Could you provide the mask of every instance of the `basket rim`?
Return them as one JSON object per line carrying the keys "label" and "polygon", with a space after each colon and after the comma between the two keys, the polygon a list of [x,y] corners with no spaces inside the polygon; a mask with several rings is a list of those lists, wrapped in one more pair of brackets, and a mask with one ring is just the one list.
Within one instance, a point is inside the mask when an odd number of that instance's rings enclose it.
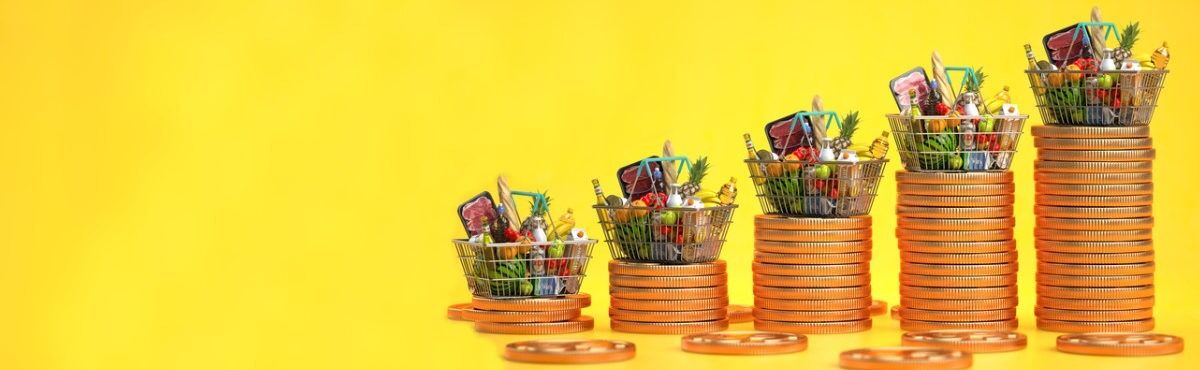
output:
{"label": "basket rim", "polygon": [[653,210],[682,211],[697,211],[716,210],[735,209],[739,206],[736,204],[728,204],[730,205],[707,206],[697,209],[698,208],[682,207],[658,207],[644,206],[622,205],[618,206],[600,205],[593,205],[592,207],[597,210],[604,209],[624,209],[647,210],[655,211]]}
{"label": "basket rim", "polygon": [[1029,74],[1036,73],[1086,73],[1107,74],[1111,73],[1122,74],[1138,74],[1142,73],[1149,74],[1164,74],[1169,73],[1170,69],[1157,69],[1154,68],[1150,69],[1140,69],[1136,71],[1126,70],[1098,71],[1089,71],[1079,70],[1069,71],[1064,69],[1054,70],[1036,70],[1026,69],[1025,73]]}
{"label": "basket rim", "polygon": [[[519,242],[490,243],[485,246],[489,247],[503,247],[526,246],[551,246],[555,244],[552,240],[547,242],[527,242],[523,243]],[[567,245],[582,245],[598,243],[599,239],[589,239],[591,238],[583,240],[560,240]],[[469,239],[455,238],[450,240],[457,244],[463,244],[473,246],[484,247],[483,243],[477,242],[471,242]]]}
{"label": "basket rim", "polygon": [[[917,119],[934,119],[955,118],[960,119],[983,118],[983,115],[961,115],[952,117],[947,115],[919,115]],[[991,115],[992,118],[997,119],[1027,119],[1031,116],[1027,114],[1020,114],[1018,115]],[[913,118],[909,115],[898,113],[886,114],[886,117],[891,118]]]}
{"label": "basket rim", "polygon": [[890,159],[880,159],[860,160],[856,162],[844,161],[813,161],[791,160],[787,160],[783,159],[777,160],[751,159],[745,159],[743,163],[765,163],[769,164],[774,163],[789,163],[812,164],[827,164],[850,165],[872,164],[881,163],[888,163]]}

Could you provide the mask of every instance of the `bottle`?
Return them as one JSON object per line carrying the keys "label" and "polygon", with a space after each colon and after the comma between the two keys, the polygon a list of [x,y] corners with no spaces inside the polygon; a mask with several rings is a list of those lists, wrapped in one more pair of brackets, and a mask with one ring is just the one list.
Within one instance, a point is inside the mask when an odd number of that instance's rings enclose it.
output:
{"label": "bottle", "polygon": [[907,114],[914,120],[918,120],[921,115],[921,107],[920,103],[917,98],[917,94],[916,89],[909,89],[909,101],[908,110]]}
{"label": "bottle", "polygon": [[[598,179],[593,179],[592,182],[596,198],[596,205],[602,207],[607,207],[608,203],[602,189]],[[600,223],[602,227],[607,227],[611,224],[609,214],[614,210],[609,208],[599,208],[604,211],[599,213]]]}
{"label": "bottle", "polygon": [[1099,69],[1102,71],[1113,71],[1117,70],[1117,66],[1113,58],[1113,49],[1105,49],[1103,54],[1104,56],[1100,64]]}
{"label": "bottle", "polygon": [[[1030,44],[1025,44],[1024,46],[1026,54],[1029,71],[1033,71],[1035,72],[1040,71],[1031,46]],[[1035,73],[1031,79],[1032,84],[1033,83],[1035,91],[1039,94],[1044,94],[1045,92],[1044,85],[1042,79],[1045,77],[1040,73]]]}
{"label": "bottle", "polygon": [[869,148],[869,152],[872,158],[877,159],[884,159],[889,149],[888,134],[890,133],[887,131],[883,131],[880,137],[876,138],[871,144]]}
{"label": "bottle", "polygon": [[831,139],[825,138],[823,141],[823,147],[819,153],[819,160],[822,162],[826,162],[835,161],[837,158],[832,148]]}
{"label": "bottle", "polygon": [[545,242],[548,240],[548,236],[544,228],[544,222],[541,216],[533,216],[532,219],[533,231],[532,229],[533,238],[535,242]]}
{"label": "bottle", "polygon": [[677,208],[682,206],[683,202],[682,198],[679,192],[680,186],[679,184],[671,184],[670,189],[670,194],[665,205],[670,208]]}
{"label": "bottle", "polygon": [[962,100],[963,103],[964,115],[971,116],[979,116],[980,113],[977,104],[976,106],[977,94],[973,92],[964,92]]}
{"label": "bottle", "polygon": [[[752,178],[755,183],[760,185],[765,182],[764,174],[766,172],[761,163],[751,163],[750,168]],[[746,133],[743,136],[746,146],[748,154],[748,159],[752,161],[757,161],[759,160],[753,143],[750,134]]]}
{"label": "bottle", "polygon": [[942,104],[942,98],[939,83],[935,80],[930,81],[930,90],[925,100],[925,104],[923,112],[932,115],[936,115],[940,114],[936,108],[940,102]]}
{"label": "bottle", "polygon": [[959,126],[962,146],[964,151],[972,151],[976,149],[975,140],[976,123],[975,123],[976,119],[969,118],[961,120],[961,124]]}
{"label": "bottle", "polygon": [[510,242],[513,240],[507,240],[504,234],[505,230],[509,228],[509,224],[507,219],[504,215],[506,211],[506,208],[504,204],[500,204],[497,208],[497,217],[495,223],[495,227],[491,229],[490,233],[493,241],[506,242]]}
{"label": "bottle", "polygon": [[1151,60],[1154,64],[1154,68],[1161,70],[1166,69],[1167,65],[1169,61],[1169,53],[1167,43],[1163,42],[1162,46],[1154,51],[1154,52],[1151,56]]}
{"label": "bottle", "polygon": [[479,239],[480,249],[486,260],[495,260],[499,259],[495,249],[489,246],[494,243],[490,231],[490,227],[488,218],[485,215],[481,220],[482,227]]}

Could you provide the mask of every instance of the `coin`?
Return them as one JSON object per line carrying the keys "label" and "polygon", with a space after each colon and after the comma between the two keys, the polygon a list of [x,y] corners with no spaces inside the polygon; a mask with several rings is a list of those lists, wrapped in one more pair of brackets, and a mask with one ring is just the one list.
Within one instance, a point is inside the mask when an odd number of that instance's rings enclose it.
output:
{"label": "coin", "polygon": [[869,215],[859,216],[844,218],[802,218],[760,214],[755,216],[755,220],[754,224],[756,229],[795,230],[844,230],[867,229],[871,228],[872,220]]}
{"label": "coin", "polygon": [[898,305],[894,305],[896,306],[892,306],[889,310],[889,315],[891,319],[896,320],[900,320],[901,318],[899,312],[901,307]]}
{"label": "coin", "polygon": [[871,238],[872,229],[838,230],[807,230],[801,231],[787,230],[755,229],[754,234],[756,240],[795,242],[830,242],[867,240]]}
{"label": "coin", "polygon": [[941,264],[992,264],[1016,262],[1017,256],[1016,251],[992,253],[926,253],[908,252],[902,251],[900,254],[901,260],[914,263]]}
{"label": "coin", "polygon": [[1052,241],[1036,239],[1035,242],[1035,247],[1041,251],[1072,253],[1124,253],[1153,251],[1153,242],[1150,240],[1146,240],[1122,242],[1074,242]]}
{"label": "coin", "polygon": [[771,287],[754,285],[753,292],[756,298],[800,300],[833,299],[844,299],[864,297],[870,297],[871,293],[871,289],[870,285],[865,285],[845,287],[819,288],[799,288]]}
{"label": "coin", "polygon": [[986,264],[966,265],[948,265],[911,263],[902,261],[900,271],[907,274],[947,276],[966,276],[997,275],[1014,274],[1018,268],[1017,263]]}
{"label": "coin", "polygon": [[972,196],[935,196],[913,195],[900,194],[897,198],[897,204],[900,205],[926,207],[986,207],[1011,206],[1014,202],[1014,195]]}
{"label": "coin", "polygon": [[758,286],[775,287],[802,288],[849,287],[863,285],[868,285],[870,282],[870,274],[832,276],[790,276],[768,275],[755,273],[753,276],[753,283]]}
{"label": "coin", "polygon": [[807,348],[807,337],[802,335],[787,333],[752,331],[727,331],[723,332],[693,334],[685,336],[681,339],[681,346],[684,351],[697,353],[739,355],[758,355],[792,353],[803,351]]}
{"label": "coin", "polygon": [[1035,173],[1042,172],[1069,173],[1096,173],[1119,172],[1125,173],[1132,172],[1151,172],[1153,167],[1153,161],[1115,162],[1084,162],[1062,161],[1054,161],[1036,160],[1034,164]]}
{"label": "coin", "polygon": [[610,274],[609,280],[612,286],[649,288],[692,288],[722,286],[727,283],[727,275],[724,273],[713,275],[679,276],[671,276],[667,277],[659,276],[641,276]]}
{"label": "coin", "polygon": [[683,311],[648,311],[626,310],[610,307],[609,312],[609,316],[614,320],[642,322],[665,323],[706,321],[728,319],[728,312],[725,307],[707,310]]}
{"label": "coin", "polygon": [[1107,218],[1101,219],[1037,217],[1036,224],[1040,227],[1051,229],[1080,230],[1148,230],[1152,228],[1154,223],[1153,217],[1131,218]]}
{"label": "coin", "polygon": [[1004,352],[1024,349],[1028,343],[1025,335],[1020,333],[1011,331],[979,330],[937,330],[906,333],[902,335],[902,344],[908,346],[930,346],[947,349],[964,351],[974,353]]}
{"label": "coin", "polygon": [[785,242],[754,240],[754,247],[756,251],[776,253],[844,253],[863,252],[871,250],[873,241],[869,240],[842,242]]}
{"label": "coin", "polygon": [[1093,355],[1122,356],[1149,356],[1175,354],[1183,351],[1184,343],[1182,338],[1171,335],[1152,333],[1082,333],[1060,335],[1057,340],[1057,349],[1062,352]]}
{"label": "coin", "polygon": [[566,364],[597,363],[623,361],[633,358],[636,353],[636,347],[634,343],[616,340],[578,339],[540,340],[510,343],[506,345],[504,356],[507,360],[513,361],[535,363]]}
{"label": "coin", "polygon": [[1037,306],[1034,313],[1038,317],[1052,320],[1093,322],[1098,321],[1130,321],[1148,319],[1153,317],[1152,309],[1148,308],[1144,309],[1118,310],[1072,310],[1056,309]]}
{"label": "coin", "polygon": [[946,288],[924,287],[901,285],[900,290],[901,296],[915,298],[938,299],[994,299],[1001,298],[1016,297],[1018,292],[1017,287],[1012,285],[1006,286],[975,288]]}
{"label": "coin", "polygon": [[688,276],[721,274],[726,272],[726,262],[722,260],[717,260],[707,263],[685,264],[662,264],[648,263],[626,262],[611,259],[608,265],[610,274],[614,274],[640,276]]}
{"label": "coin", "polygon": [[1125,276],[1132,275],[1153,274],[1155,266],[1153,262],[1130,264],[1109,264],[1105,265],[1091,264],[1066,264],[1038,262],[1038,273],[1081,276],[1114,275],[1120,275]]}
{"label": "coin", "polygon": [[1016,251],[1016,240],[1011,240],[995,241],[950,242],[938,242],[903,240],[898,240],[899,250],[907,252],[932,253],[991,253],[1012,251]]}
{"label": "coin", "polygon": [[452,320],[465,321],[470,321],[462,318],[462,311],[466,309],[470,309],[472,307],[470,303],[461,303],[450,305],[447,309],[447,318]]}
{"label": "coin", "polygon": [[[1037,301],[1037,305],[1042,307],[1067,310],[1125,310],[1148,309],[1153,307],[1155,301],[1153,297],[1141,298],[1119,299],[1069,299],[1038,296]],[[1097,296],[1105,298],[1109,297]]]}
{"label": "coin", "polygon": [[865,274],[870,272],[870,265],[866,263],[836,264],[782,264],[764,263],[756,261],[752,263],[752,272],[771,275],[794,276],[827,276],[846,275]]}
{"label": "coin", "polygon": [[900,305],[904,308],[914,308],[919,309],[944,311],[955,310],[980,311],[985,310],[996,310],[1012,308],[1016,307],[1018,302],[1017,297],[1012,297],[989,299],[934,299],[907,297],[901,296]]}
{"label": "coin", "polygon": [[1017,318],[1007,320],[995,321],[953,322],[927,321],[906,319],[902,315],[901,320],[901,329],[907,331],[941,330],[944,329],[965,329],[988,330],[1015,330],[1019,323]]}
{"label": "coin", "polygon": [[1154,319],[1127,321],[1095,322],[1067,321],[1037,318],[1037,326],[1039,330],[1074,333],[1109,332],[1136,332],[1153,330],[1155,323]]}
{"label": "coin", "polygon": [[1137,230],[1075,230],[1053,229],[1039,226],[1035,228],[1035,237],[1044,240],[1071,241],[1125,241],[1148,240],[1152,238],[1152,230],[1147,229]]}
{"label": "coin", "polygon": [[983,241],[999,241],[1013,239],[1013,233],[1012,229],[962,231],[915,230],[908,229],[898,227],[896,230],[896,237],[902,239],[909,240],[932,241],[960,242]]}
{"label": "coin", "polygon": [[900,316],[905,319],[927,321],[950,322],[965,322],[988,321],[1008,320],[1016,317],[1016,308],[1011,308],[988,310],[932,310],[902,307],[899,312]]}
{"label": "coin", "polygon": [[1065,150],[1039,149],[1037,159],[1041,160],[1060,161],[1086,161],[1109,162],[1125,162],[1146,161],[1155,159],[1155,149],[1123,150]]}
{"label": "coin", "polygon": [[929,207],[897,205],[897,215],[905,217],[920,218],[972,219],[973,218],[1004,218],[1013,216],[1013,209],[1012,205],[1008,205],[993,207],[943,207],[939,206]]}
{"label": "coin", "polygon": [[989,184],[929,184],[897,183],[897,190],[899,194],[933,196],[984,196],[1013,194],[1015,189],[1015,184],[1010,182],[1009,183]]}
{"label": "coin", "polygon": [[857,349],[842,352],[839,359],[839,366],[846,369],[861,370],[948,370],[965,369],[972,366],[972,354],[963,351],[929,347],[879,347]]}
{"label": "coin", "polygon": [[722,318],[721,320],[690,322],[664,323],[632,322],[613,319],[610,324],[612,330],[621,332],[647,334],[690,334],[727,330],[729,323],[727,319]]}
{"label": "coin", "polygon": [[958,231],[991,230],[1007,229],[1015,226],[1015,218],[1011,217],[1003,218],[954,219],[921,218],[899,217],[897,221],[897,226],[904,229],[927,230]]}
{"label": "coin", "polygon": [[1108,207],[1131,206],[1150,206],[1153,202],[1153,195],[1111,196],[1074,196],[1052,195],[1036,195],[1035,203],[1039,205],[1058,206]]}
{"label": "coin", "polygon": [[869,308],[871,316],[875,316],[882,315],[887,313],[888,307],[887,302],[882,300],[873,300]]}
{"label": "coin", "polygon": [[1067,150],[1119,150],[1142,149],[1148,149],[1152,148],[1152,139],[1148,137],[1144,138],[1113,138],[1091,139],[1034,138],[1034,144],[1036,148]]}
{"label": "coin", "polygon": [[961,172],[957,173],[943,172],[918,172],[896,171],[896,179],[898,183],[921,184],[986,184],[1009,183],[1013,183],[1013,175],[1011,171],[997,172]]}
{"label": "coin", "polygon": [[869,262],[871,258],[871,252],[848,253],[799,254],[789,254],[762,252],[755,252],[754,259],[757,262],[775,264],[829,265],[856,264]]}
{"label": "coin", "polygon": [[1084,287],[1066,287],[1043,285],[1038,284],[1037,287],[1037,293],[1039,297],[1070,299],[1090,299],[1101,297],[1108,299],[1127,299],[1153,297],[1155,288],[1151,285],[1123,287],[1088,288]]}
{"label": "coin", "polygon": [[1040,182],[1035,185],[1036,194],[1043,195],[1097,196],[1117,196],[1140,195],[1149,195],[1153,194],[1153,184],[1148,183],[1140,184],[1109,184],[1101,185],[1079,184],[1053,184]]}
{"label": "coin", "polygon": [[500,334],[515,334],[544,335],[573,333],[592,330],[594,325],[594,321],[592,317],[584,315],[571,320],[559,322],[531,323],[502,323],[478,321],[474,323],[474,327],[477,332]]}
{"label": "coin", "polygon": [[927,275],[900,273],[900,280],[901,284],[910,286],[929,287],[964,288],[977,287],[990,287],[1007,286],[1016,284],[1016,274],[972,276],[949,276]]}
{"label": "coin", "polygon": [[466,309],[462,311],[462,318],[471,321],[481,321],[503,323],[535,323],[567,321],[579,317],[581,313],[580,309],[573,309],[553,311],[491,311],[473,309]]}
{"label": "coin", "polygon": [[1152,173],[1147,172],[1137,173],[1071,173],[1035,172],[1035,181],[1050,184],[1087,184],[1102,185],[1125,184],[1145,184],[1152,183],[1153,179]]}
{"label": "coin", "polygon": [[610,286],[610,295],[617,298],[626,299],[669,300],[703,299],[708,298],[727,297],[727,287],[723,286],[702,288],[634,288]]}
{"label": "coin", "polygon": [[755,318],[754,322],[756,330],[776,331],[783,332],[801,334],[825,334],[848,333],[865,331],[870,329],[873,321],[869,318],[861,320],[849,321],[813,322],[791,322],[764,320]]}
{"label": "coin", "polygon": [[1037,251],[1037,257],[1039,261],[1054,263],[1077,264],[1127,264],[1151,262],[1155,259],[1153,252],[1113,253],[1061,253],[1057,252]]}
{"label": "coin", "polygon": [[1038,284],[1068,287],[1086,287],[1090,288],[1127,287],[1149,285],[1153,284],[1153,274],[1133,275],[1086,276],[1076,275],[1067,275],[1043,273],[1039,271],[1036,275],[1036,280]]}
{"label": "coin", "polygon": [[755,307],[754,310],[754,318],[761,320],[795,322],[819,322],[846,321],[867,319],[871,316],[868,308],[844,310],[802,311],[782,310],[777,310]]}
{"label": "coin", "polygon": [[1031,127],[1031,133],[1036,138],[1062,138],[1085,139],[1124,138],[1145,138],[1150,136],[1149,126],[1126,126],[1104,127],[1082,126],[1064,126],[1036,125]]}
{"label": "coin", "polygon": [[1121,207],[1069,207],[1036,205],[1034,210],[1035,215],[1043,217],[1082,218],[1129,218],[1152,217],[1152,210],[1150,206]]}
{"label": "coin", "polygon": [[741,305],[729,305],[727,309],[728,313],[728,318],[730,323],[741,323],[753,321],[753,307]]}
{"label": "coin", "polygon": [[556,298],[534,298],[512,299],[491,299],[480,297],[473,297],[470,306],[479,310],[502,311],[553,311],[573,309],[579,309],[590,306],[591,302],[591,296],[585,293],[578,293]]}
{"label": "coin", "polygon": [[678,300],[644,300],[632,299],[610,298],[610,307],[627,310],[652,311],[675,311],[710,310],[728,306],[729,302],[727,297],[722,296],[717,298]]}

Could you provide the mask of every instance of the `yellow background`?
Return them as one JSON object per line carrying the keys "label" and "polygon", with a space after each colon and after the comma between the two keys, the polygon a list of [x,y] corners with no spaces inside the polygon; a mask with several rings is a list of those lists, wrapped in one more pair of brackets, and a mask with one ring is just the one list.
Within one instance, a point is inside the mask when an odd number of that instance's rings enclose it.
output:
{"label": "yellow background", "polygon": [[[681,154],[713,158],[712,188],[735,175],[746,185],[740,134],[750,131],[761,146],[764,122],[808,106],[813,94],[822,94],[829,109],[863,111],[862,143],[878,135],[895,106],[883,88],[888,80],[915,65],[928,66],[930,51],[938,48],[948,65],[986,66],[988,92],[1007,84],[1026,113],[1034,113],[1021,45],[1086,16],[1093,2],[1051,1],[880,3],[829,1],[730,2],[584,1],[318,1],[76,2],[7,0],[0,3],[0,329],[0,367],[8,369],[209,369],[526,368],[500,359],[501,345],[522,338],[475,334],[469,324],[444,320],[445,306],[469,299],[449,238],[462,236],[453,209],[470,195],[493,188],[496,175],[507,174],[514,189],[550,190],[555,215],[572,206],[584,226],[597,236],[589,179],[600,177],[611,192],[615,167],[658,151],[664,138],[672,138]],[[1198,58],[1195,2],[1103,1],[1104,14],[1120,25],[1138,19],[1144,30],[1137,52],[1148,52],[1167,39],[1176,59],[1152,127],[1156,145],[1157,330],[1200,341],[1197,234],[1200,224],[1196,186]],[[610,333],[606,316],[607,247],[600,244],[583,289],[593,295],[597,329],[577,336],[634,340],[640,347],[638,358],[608,368],[833,367],[841,349],[897,344],[897,323],[880,317],[870,333],[813,337],[807,353],[739,359],[678,352],[678,337]],[[1171,357],[1120,359],[1074,356],[1053,352],[1054,335],[1034,329],[1033,141],[1026,135],[1017,161],[1022,330],[1031,336],[1027,351],[977,357],[976,369],[1071,367],[1098,369],[1196,367],[1199,348]],[[897,303],[897,253],[894,240],[894,180],[889,175],[875,204],[874,290],[877,298]],[[750,304],[751,221],[760,210],[749,186],[743,186],[737,217],[723,254],[730,267],[730,294],[735,303]]]}

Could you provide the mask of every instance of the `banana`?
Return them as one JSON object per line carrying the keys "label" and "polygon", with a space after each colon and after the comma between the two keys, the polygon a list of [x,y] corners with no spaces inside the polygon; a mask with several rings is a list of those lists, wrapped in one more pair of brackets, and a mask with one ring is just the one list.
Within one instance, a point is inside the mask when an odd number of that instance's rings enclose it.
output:
{"label": "banana", "polygon": [[699,190],[694,196],[701,198],[701,199],[712,198],[717,196],[717,193],[713,191],[709,190]]}
{"label": "banana", "polygon": [[554,234],[557,238],[566,238],[570,233],[571,229],[575,227],[575,221],[572,208],[568,208],[567,212],[563,214],[555,225]]}
{"label": "banana", "polygon": [[1009,95],[1009,86],[1003,86],[1005,87],[985,104],[986,112],[993,114],[999,114],[1003,105],[1011,102],[1011,98]]}

